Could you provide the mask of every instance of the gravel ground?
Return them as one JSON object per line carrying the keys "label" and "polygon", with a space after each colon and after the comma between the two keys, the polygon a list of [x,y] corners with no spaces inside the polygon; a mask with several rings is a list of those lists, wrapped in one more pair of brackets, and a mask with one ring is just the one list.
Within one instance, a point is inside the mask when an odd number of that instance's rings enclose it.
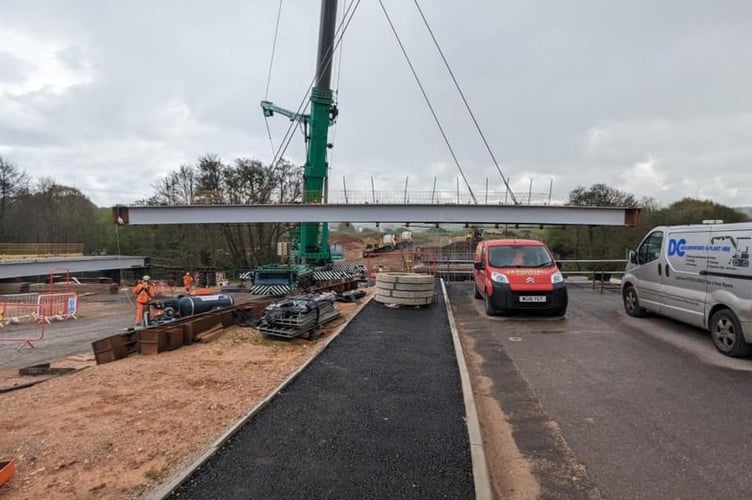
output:
{"label": "gravel ground", "polygon": [[437,304],[421,309],[394,309],[372,302],[308,368],[186,481],[170,498],[349,498],[442,498],[461,499],[474,497],[471,464],[460,381],[444,304],[439,295]]}

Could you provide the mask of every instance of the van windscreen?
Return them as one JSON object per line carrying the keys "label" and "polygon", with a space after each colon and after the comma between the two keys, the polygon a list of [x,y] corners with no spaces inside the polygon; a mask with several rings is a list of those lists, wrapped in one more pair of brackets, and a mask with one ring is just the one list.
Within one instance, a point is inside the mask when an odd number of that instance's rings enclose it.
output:
{"label": "van windscreen", "polygon": [[544,246],[530,246],[520,245],[518,246],[496,246],[488,248],[488,262],[491,267],[549,267],[553,265],[553,259]]}

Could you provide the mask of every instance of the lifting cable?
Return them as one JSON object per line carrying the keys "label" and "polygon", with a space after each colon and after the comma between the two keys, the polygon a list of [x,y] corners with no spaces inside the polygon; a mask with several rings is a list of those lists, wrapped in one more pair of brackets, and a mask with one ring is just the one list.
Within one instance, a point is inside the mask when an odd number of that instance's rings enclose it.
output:
{"label": "lifting cable", "polygon": [[478,204],[477,200],[456,156],[427,94],[420,80],[412,63],[385,7],[382,0],[378,1],[393,33],[405,58],[416,81],[434,119],[437,125],[454,161],[475,204]]}
{"label": "lifting cable", "polygon": [[422,9],[419,4],[418,0],[413,0],[416,7],[440,55],[463,102],[487,150],[503,181],[507,191],[515,205],[518,203],[509,185],[508,180],[504,175],[498,162],[486,139],[484,134],[454,74],[443,51],[440,46],[424,14]]}
{"label": "lifting cable", "polygon": [[[283,0],[279,0],[278,8],[271,54],[267,79],[265,95],[264,99],[268,101],[268,96],[275,54],[282,7]],[[272,154],[274,155],[275,151],[267,115],[264,115],[265,123],[267,132]]]}
{"label": "lifting cable", "polygon": [[[350,16],[347,19],[343,18],[336,30],[335,35],[336,40],[332,47],[328,50],[325,56],[325,64],[329,64],[333,57],[335,51],[342,41],[344,34],[353,18],[361,0],[353,0],[348,7],[349,11],[345,11],[345,17]],[[295,121],[292,120],[282,141],[274,156],[271,166],[276,167],[281,161],[294,135]],[[300,114],[305,111],[310,103],[308,98],[316,79],[315,73],[295,113]]]}
{"label": "lifting cable", "polygon": [[[344,47],[343,42],[342,45],[339,49],[337,69],[337,75],[335,91],[334,93],[335,97],[335,104],[337,103],[339,95],[340,82],[341,78],[342,56]],[[333,125],[332,135],[332,139],[331,141],[332,145],[336,145],[336,139],[337,127],[339,122],[338,121]],[[330,171],[333,163],[334,155],[337,149],[332,149],[332,153],[329,157],[329,167]],[[343,11],[342,18],[344,19],[346,12],[349,8],[345,10],[345,3],[343,3]],[[354,0],[351,0],[349,5],[353,5],[352,4]]]}

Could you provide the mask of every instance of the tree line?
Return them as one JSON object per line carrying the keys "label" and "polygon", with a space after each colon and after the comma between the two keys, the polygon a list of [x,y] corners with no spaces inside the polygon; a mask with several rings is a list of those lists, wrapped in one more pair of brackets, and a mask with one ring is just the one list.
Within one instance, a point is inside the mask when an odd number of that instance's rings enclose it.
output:
{"label": "tree line", "polygon": [[[86,255],[147,255],[154,267],[187,271],[201,267],[215,267],[219,269],[251,269],[262,263],[278,262],[277,242],[289,240],[292,227],[288,224],[237,224],[137,226],[120,227],[112,223],[111,207],[98,207],[76,188],[62,185],[49,178],[42,179],[34,183],[29,174],[0,156],[0,243],[83,243]],[[146,206],[295,203],[302,200],[302,168],[284,160],[272,166],[253,159],[239,157],[228,164],[215,155],[203,155],[195,163],[181,165],[153,186],[153,195],[133,203]]]}
{"label": "tree line", "polygon": [[[575,206],[628,207],[641,207],[639,222],[635,227],[614,227],[572,226],[564,228],[549,228],[544,231],[543,238],[554,253],[558,255],[560,260],[595,259],[624,259],[627,251],[636,247],[651,228],[662,225],[698,224],[705,220],[721,220],[727,223],[742,222],[750,220],[746,214],[735,209],[708,200],[684,198],[665,207],[661,207],[651,198],[637,199],[633,194],[621,191],[605,184],[594,184],[589,187],[578,187],[569,193],[568,204]],[[596,266],[581,266],[584,270],[595,267],[605,271],[622,269],[623,265],[616,264],[610,266],[601,264]]]}
{"label": "tree line", "polygon": [[[0,156],[0,243],[83,243],[87,255],[147,255],[154,266],[181,271],[211,266],[220,269],[251,269],[261,264],[279,262],[276,243],[289,240],[294,227],[288,224],[210,224],[119,227],[112,222],[111,207],[97,207],[77,188],[59,184],[49,177],[34,182],[27,173]],[[542,231],[520,230],[518,234],[539,237],[562,259],[616,259],[624,257],[628,249],[634,248],[652,226],[699,223],[708,218],[736,222],[749,220],[746,214],[712,201],[686,198],[662,208],[651,198],[640,198],[604,184],[595,184],[588,187],[578,187],[569,193],[568,203],[577,206],[598,206],[641,207],[640,223],[635,227],[608,227],[570,226],[563,228],[548,227]],[[240,157],[227,164],[215,155],[204,155],[191,164],[181,165],[154,185],[152,195],[133,203],[150,206],[189,205],[295,203],[302,200],[302,168],[284,160],[272,166],[253,159]]]}

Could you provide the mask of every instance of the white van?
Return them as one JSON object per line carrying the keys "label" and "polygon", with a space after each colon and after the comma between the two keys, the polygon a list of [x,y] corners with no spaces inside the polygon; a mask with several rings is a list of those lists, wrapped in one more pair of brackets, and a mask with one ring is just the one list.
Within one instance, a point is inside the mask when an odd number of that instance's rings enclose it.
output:
{"label": "white van", "polygon": [[752,269],[750,265],[750,248],[752,244],[752,223],[670,226],[656,227],[644,238],[636,251],[630,251],[622,286],[622,292],[625,310],[631,316],[643,316],[649,311],[709,330],[716,348],[727,356],[742,357],[752,354]]}

